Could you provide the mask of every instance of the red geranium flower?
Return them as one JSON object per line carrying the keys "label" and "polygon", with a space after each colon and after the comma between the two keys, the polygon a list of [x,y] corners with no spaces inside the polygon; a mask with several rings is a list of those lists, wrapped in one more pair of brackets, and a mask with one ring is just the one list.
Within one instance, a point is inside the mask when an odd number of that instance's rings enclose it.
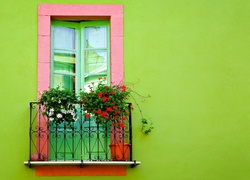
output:
{"label": "red geranium flower", "polygon": [[122,86],[121,87],[124,92],[126,92],[126,86],[124,85]]}
{"label": "red geranium flower", "polygon": [[113,109],[110,107],[109,108],[108,106],[107,111],[112,112]]}
{"label": "red geranium flower", "polygon": [[124,124],[122,122],[120,125],[120,128],[124,128]]}
{"label": "red geranium flower", "polygon": [[85,115],[86,118],[90,118],[90,114],[88,113],[86,114]]}
{"label": "red geranium flower", "polygon": [[116,94],[115,93],[114,91],[110,91],[111,96],[112,94]]}
{"label": "red geranium flower", "polygon": [[97,96],[100,98],[101,96],[102,98],[102,92],[98,92]]}
{"label": "red geranium flower", "polygon": [[101,114],[102,112],[99,108],[97,111],[96,109],[96,114]]}
{"label": "red geranium flower", "polygon": [[105,96],[103,98],[102,96],[102,101],[105,102],[110,99],[111,98],[109,98]]}
{"label": "red geranium flower", "polygon": [[104,116],[108,114],[106,111],[103,111],[101,114],[101,116]]}

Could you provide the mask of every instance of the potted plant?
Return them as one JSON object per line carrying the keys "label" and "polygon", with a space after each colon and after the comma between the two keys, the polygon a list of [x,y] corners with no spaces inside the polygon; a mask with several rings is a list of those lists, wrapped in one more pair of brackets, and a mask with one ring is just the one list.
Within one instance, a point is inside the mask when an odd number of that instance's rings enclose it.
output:
{"label": "potted plant", "polygon": [[49,90],[44,90],[46,91],[42,92],[41,97],[38,103],[42,105],[43,105],[43,110],[42,114],[48,118],[49,123],[55,123],[59,124],[63,122],[69,123],[73,122],[77,120],[76,109],[75,104],[78,102],[74,92],[70,92],[69,90],[63,89],[58,86],[59,87],[53,88],[49,88]]}
{"label": "potted plant", "polygon": [[[99,82],[96,86],[93,81],[89,87],[89,92],[83,91],[80,92],[80,101],[82,104],[86,112],[85,115],[88,119],[92,114],[96,119],[96,123],[105,123],[109,121],[110,121],[116,124],[121,122],[121,120],[125,120],[129,112],[128,109],[128,105],[126,101],[128,99],[130,92],[126,91],[126,86],[124,85],[113,85],[109,86],[105,84],[105,79],[99,78]],[[123,126],[122,123],[121,126]]]}
{"label": "potted plant", "polygon": [[[88,118],[94,116],[96,120],[96,123],[102,124],[106,124],[111,121],[111,125],[117,129],[124,129],[124,122],[129,114],[129,110],[128,103],[125,101],[128,99],[130,92],[127,90],[125,85],[112,85],[110,86],[106,85],[106,78],[99,78],[99,81],[97,85],[94,82],[89,85],[89,92],[83,91],[80,92],[80,101],[85,111],[85,117]],[[124,143],[124,139],[119,139],[117,142],[110,144],[111,156],[112,160],[128,160],[128,155],[130,151],[130,146],[128,143]],[[116,138],[115,136],[120,133],[120,134],[125,133],[121,130],[117,130],[116,132],[113,132],[114,139]]]}

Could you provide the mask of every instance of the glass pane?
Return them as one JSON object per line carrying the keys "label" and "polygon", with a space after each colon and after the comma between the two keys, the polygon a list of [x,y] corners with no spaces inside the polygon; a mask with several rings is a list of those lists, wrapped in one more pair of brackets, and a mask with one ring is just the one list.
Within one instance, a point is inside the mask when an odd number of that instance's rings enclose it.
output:
{"label": "glass pane", "polygon": [[85,32],[84,35],[85,36],[84,41],[84,46],[87,48],[106,48],[107,44],[106,39],[106,27],[104,26],[98,26],[94,27],[86,27],[84,31]]}
{"label": "glass pane", "polygon": [[54,48],[59,49],[75,49],[75,43],[76,45],[75,38],[76,34],[75,29],[71,28],[61,27],[54,27]]}
{"label": "glass pane", "polygon": [[75,69],[76,57],[75,53],[72,52],[72,53],[67,52],[67,53],[56,51],[54,54],[54,72],[61,73],[75,73]]}
{"label": "glass pane", "polygon": [[75,76],[63,75],[58,74],[54,74],[54,87],[60,86],[61,87],[65,89],[69,89],[67,90],[74,91],[75,89]]}
{"label": "glass pane", "polygon": [[85,57],[84,61],[84,65],[85,73],[107,73],[107,51],[105,50],[98,50],[94,51],[85,51],[84,56]]}

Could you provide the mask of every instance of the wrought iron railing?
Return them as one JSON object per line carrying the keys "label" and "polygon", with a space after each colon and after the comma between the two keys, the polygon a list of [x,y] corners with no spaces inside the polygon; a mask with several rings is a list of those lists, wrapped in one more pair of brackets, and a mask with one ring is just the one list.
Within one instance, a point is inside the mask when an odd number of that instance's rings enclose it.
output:
{"label": "wrought iron railing", "polygon": [[53,162],[60,161],[66,162],[79,161],[132,161],[132,124],[130,103],[128,104],[129,116],[126,120],[122,120],[122,125],[111,123],[113,122],[101,123],[96,123],[94,116],[88,119],[83,116],[83,110],[79,105],[78,112],[78,120],[70,123],[65,122],[58,124],[49,122],[47,118],[42,115],[43,110],[43,106],[34,101],[30,105],[30,125],[29,134],[30,138],[29,151],[29,162],[36,161],[46,162],[53,161]]}

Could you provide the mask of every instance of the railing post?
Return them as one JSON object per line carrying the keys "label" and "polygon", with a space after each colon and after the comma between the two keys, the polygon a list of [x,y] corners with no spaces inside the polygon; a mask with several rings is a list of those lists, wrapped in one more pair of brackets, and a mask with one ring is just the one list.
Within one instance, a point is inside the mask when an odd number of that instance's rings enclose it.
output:
{"label": "railing post", "polygon": [[31,156],[32,154],[31,155],[32,151],[31,153],[32,149],[31,151],[32,147],[32,112],[33,104],[34,103],[30,102],[30,120],[29,135],[30,139],[29,144],[29,161],[31,161]]}
{"label": "railing post", "polygon": [[130,160],[131,162],[133,158],[132,153],[132,146],[133,148],[132,141],[132,115],[131,108],[132,104],[130,103],[128,104],[129,110],[129,138],[130,144],[129,142],[130,146]]}

